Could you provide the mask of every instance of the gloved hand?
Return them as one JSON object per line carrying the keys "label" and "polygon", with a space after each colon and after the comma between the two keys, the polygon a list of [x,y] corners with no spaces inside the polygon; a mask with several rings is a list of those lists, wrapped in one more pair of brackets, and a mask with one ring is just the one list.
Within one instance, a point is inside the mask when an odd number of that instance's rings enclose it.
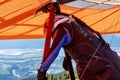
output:
{"label": "gloved hand", "polygon": [[67,72],[68,70],[68,63],[67,65],[68,62],[66,58],[66,56],[63,61],[63,67]]}
{"label": "gloved hand", "polygon": [[39,70],[38,69],[37,79],[40,80],[47,80],[46,73],[46,71],[42,72]]}

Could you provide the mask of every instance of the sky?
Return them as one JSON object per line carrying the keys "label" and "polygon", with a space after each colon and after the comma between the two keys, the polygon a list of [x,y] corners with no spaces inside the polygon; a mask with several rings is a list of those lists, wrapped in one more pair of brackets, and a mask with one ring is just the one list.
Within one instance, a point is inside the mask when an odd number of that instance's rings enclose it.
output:
{"label": "sky", "polygon": [[[0,40],[0,49],[9,49],[22,48],[44,48],[45,39],[25,39],[23,40]],[[109,35],[104,37],[106,41],[112,45],[113,46],[120,46],[120,40],[119,42],[120,38],[120,34],[116,34],[118,35],[115,35],[115,38],[114,36],[112,41],[112,35]]]}
{"label": "sky", "polygon": [[[0,49],[24,49],[31,48],[35,48],[39,49],[44,48],[45,40],[44,38],[40,39],[25,39],[11,40],[0,40]],[[108,34],[110,35],[103,35],[103,37],[108,44],[109,42],[111,46],[116,47],[120,47],[120,40],[119,42],[120,38],[120,34],[115,34],[117,35],[111,34],[113,35]]]}
{"label": "sky", "polygon": [[44,48],[45,39],[20,39],[22,40],[19,39],[17,40],[0,40],[0,49],[20,49],[33,48],[41,48],[39,49]]}

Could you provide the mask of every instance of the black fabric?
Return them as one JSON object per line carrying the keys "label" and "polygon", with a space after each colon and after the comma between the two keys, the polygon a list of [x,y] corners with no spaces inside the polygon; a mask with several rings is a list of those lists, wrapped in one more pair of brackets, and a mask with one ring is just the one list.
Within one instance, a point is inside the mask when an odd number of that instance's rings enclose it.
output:
{"label": "black fabric", "polygon": [[[83,75],[81,80],[119,80],[120,78],[120,59],[118,55],[108,47],[106,46],[100,53],[96,54],[96,55],[91,62],[89,66],[85,72],[85,74]],[[79,63],[77,65],[77,69],[79,77],[81,77],[81,75],[83,72],[86,66],[89,61],[90,57],[89,59],[83,59],[79,60]]]}
{"label": "black fabric", "polygon": [[75,21],[78,19],[75,19],[75,20],[60,24],[62,25],[68,30],[72,38],[72,40],[70,44],[68,45],[64,45],[63,47],[66,52],[71,56],[71,58],[75,60],[78,74],[79,78],[80,77],[89,61],[90,61],[91,57],[98,47],[98,46],[102,40],[102,43],[99,48],[92,60],[89,66],[85,72],[85,74],[83,75],[81,80],[120,80],[120,58],[115,51],[113,51],[107,43],[106,43],[98,32],[93,30],[83,22],[79,20],[79,22]]}

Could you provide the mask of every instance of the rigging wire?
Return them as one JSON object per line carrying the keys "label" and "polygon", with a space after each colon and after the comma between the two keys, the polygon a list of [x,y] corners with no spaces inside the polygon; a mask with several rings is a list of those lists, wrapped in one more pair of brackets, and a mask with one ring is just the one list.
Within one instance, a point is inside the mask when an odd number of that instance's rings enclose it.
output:
{"label": "rigging wire", "polygon": [[[80,80],[82,79],[86,71],[93,59],[95,55],[99,49],[102,44],[103,40],[101,40],[95,51],[92,56],[88,62],[81,75],[79,79]],[[117,21],[119,21],[120,20],[120,16],[119,11],[117,16],[116,14],[116,18],[114,18],[115,20],[113,20],[112,24],[111,22],[111,27],[115,21],[116,20]],[[111,44],[115,35],[113,35],[111,40],[110,43]],[[116,30],[117,26],[114,27],[114,33]]]}
{"label": "rigging wire", "polygon": [[[81,75],[79,79],[80,80],[82,79],[86,71],[90,65],[90,64],[92,61],[95,55],[102,44],[103,40],[101,40],[95,51],[90,59],[87,64]],[[120,13],[118,16],[119,16],[117,20],[117,21],[120,20]],[[114,32],[115,31],[117,26],[114,28]],[[113,41],[114,35],[113,36],[111,42]],[[111,27],[113,24],[112,22]],[[116,17],[117,18],[117,14]],[[113,20],[113,22],[114,22],[114,21]],[[110,44],[111,44],[111,43],[110,42]]]}
{"label": "rigging wire", "polygon": [[[118,15],[117,13],[115,20],[116,18],[117,23],[120,19],[120,9],[118,13]],[[115,34],[113,34],[111,39],[110,43],[111,45],[114,39],[115,35]],[[116,31],[117,27],[116,25],[114,28],[114,33]]]}
{"label": "rigging wire", "polygon": [[101,47],[103,40],[101,40],[95,51],[87,64],[82,73],[79,79],[80,80],[81,80],[84,75],[86,71],[93,59],[100,47]]}

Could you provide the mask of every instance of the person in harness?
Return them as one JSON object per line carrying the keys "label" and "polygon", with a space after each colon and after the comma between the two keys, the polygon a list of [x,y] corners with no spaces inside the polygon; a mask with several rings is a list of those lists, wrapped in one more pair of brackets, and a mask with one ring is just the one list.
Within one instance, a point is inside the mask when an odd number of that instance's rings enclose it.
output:
{"label": "person in harness", "polygon": [[[50,55],[42,62],[40,68],[39,67],[37,76],[38,80],[47,80],[46,73],[50,66],[56,58],[58,55],[61,48],[63,48],[65,52],[69,57],[69,59],[73,59],[76,63],[76,67],[78,76],[79,76],[79,80],[119,80],[120,78],[120,58],[115,51],[112,50],[108,44],[109,43],[106,43],[102,37],[99,33],[100,32],[95,31],[92,29],[86,24],[84,22],[73,15],[62,13],[59,10],[56,14],[55,12],[54,23],[54,25],[52,31],[52,37],[53,41],[51,47],[49,51]],[[65,66],[69,66],[65,56],[63,63],[63,68],[68,71],[68,67]],[[48,19],[47,19],[44,26],[45,32],[48,28]]]}

